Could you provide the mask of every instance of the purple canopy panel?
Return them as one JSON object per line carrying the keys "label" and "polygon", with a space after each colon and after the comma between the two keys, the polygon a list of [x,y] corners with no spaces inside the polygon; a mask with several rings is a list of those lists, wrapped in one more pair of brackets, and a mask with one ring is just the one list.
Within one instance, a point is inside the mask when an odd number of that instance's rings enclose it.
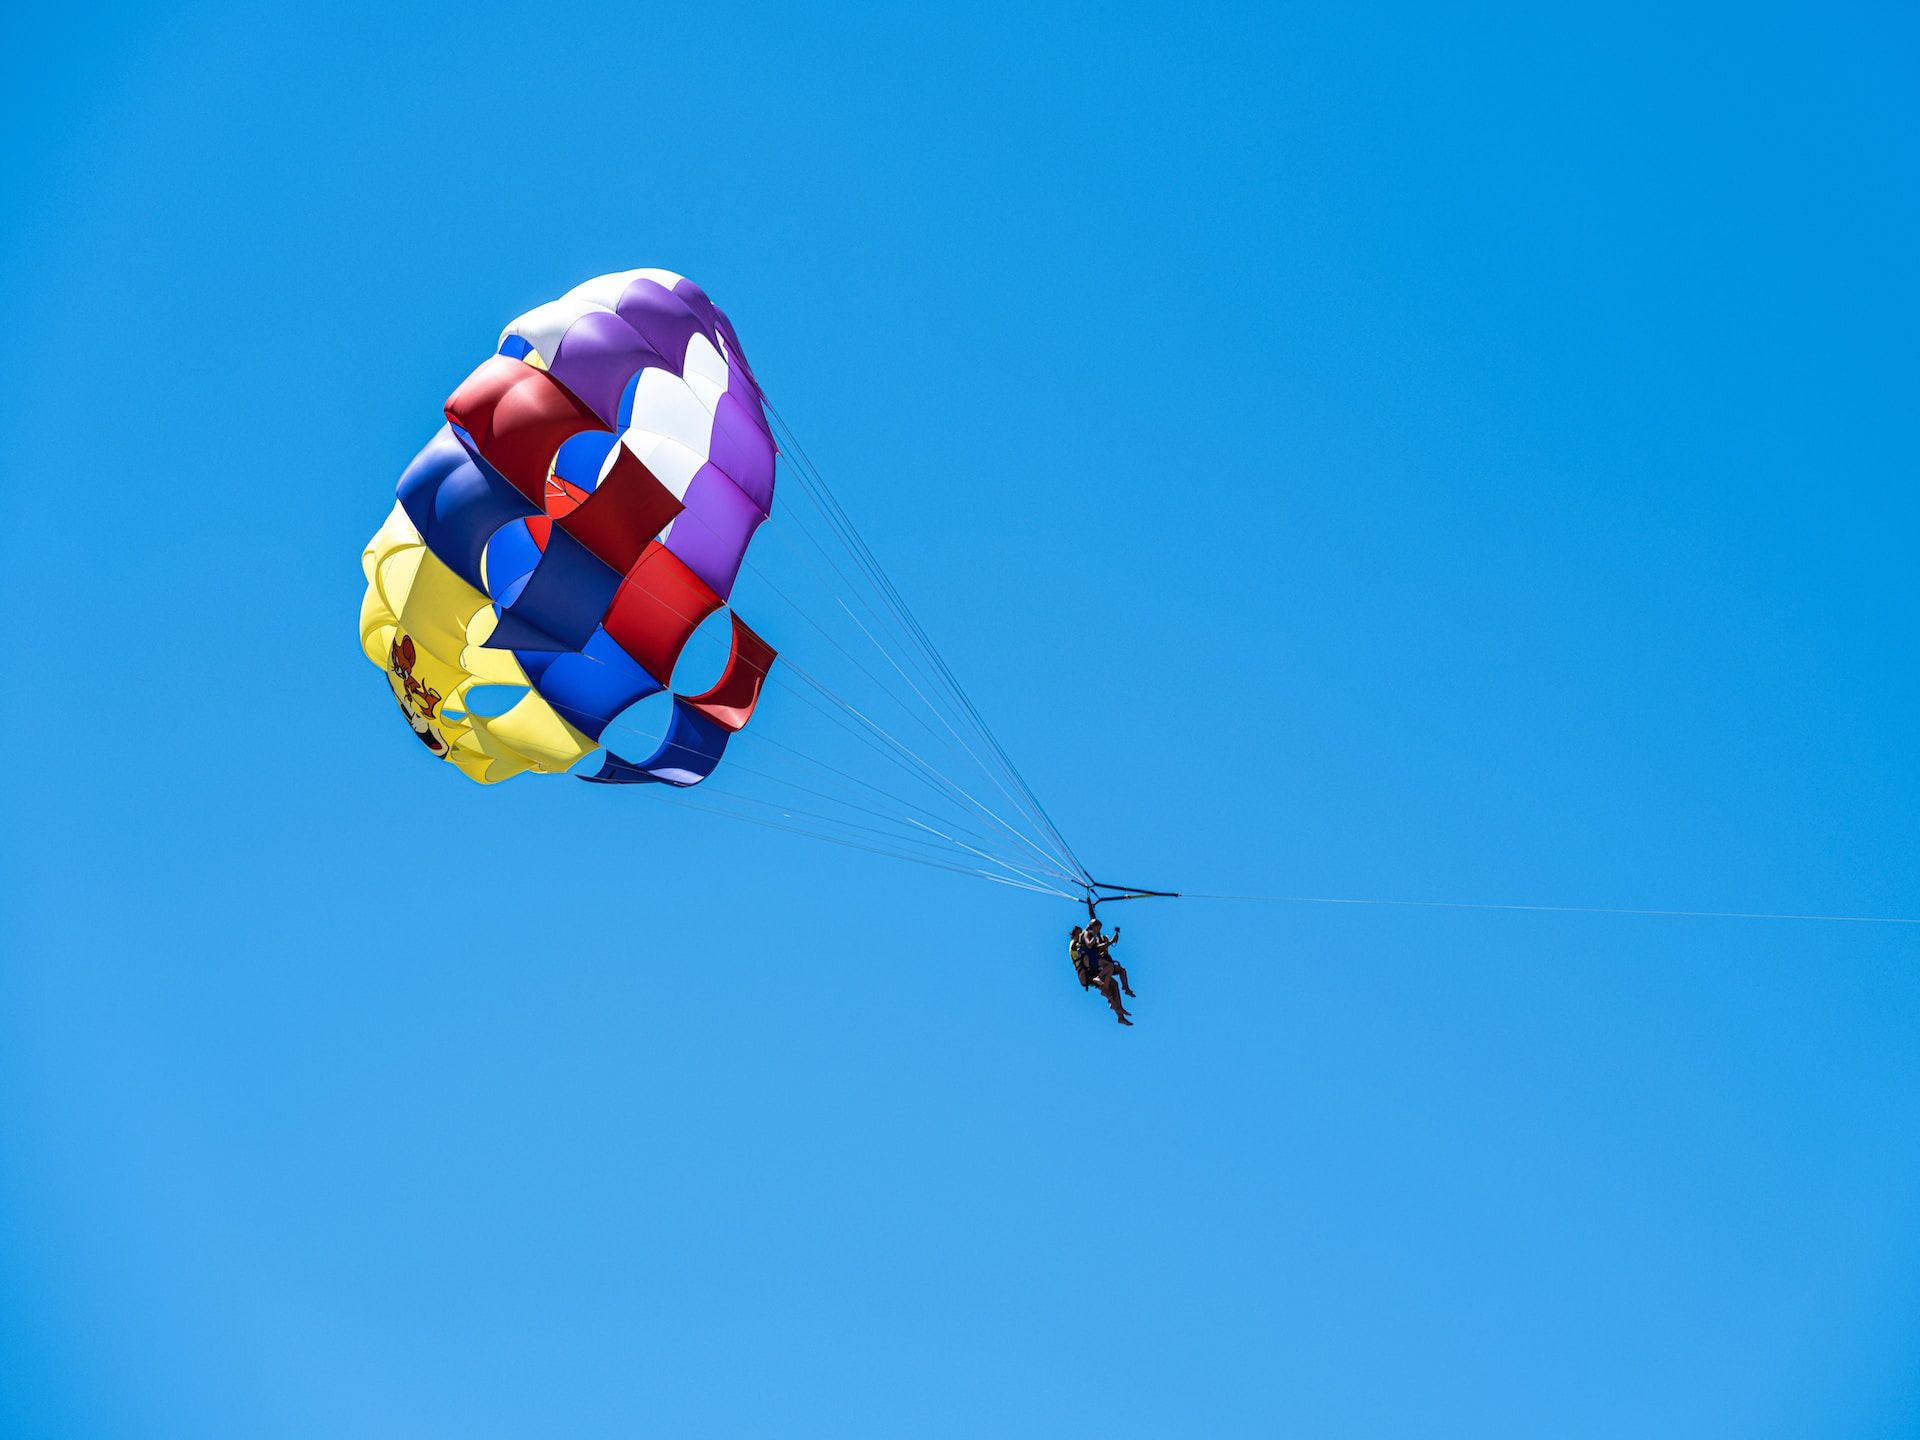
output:
{"label": "purple canopy panel", "polygon": [[763,398],[758,389],[757,383],[744,368],[744,358],[736,357],[729,365],[728,384],[726,394],[734,399],[764,434],[771,438],[771,429],[763,409]]}
{"label": "purple canopy panel", "polygon": [[719,316],[717,308],[699,285],[686,277],[680,277],[672,288],[672,293],[679,298],[689,311],[698,317],[711,335],[715,333]]}
{"label": "purple canopy panel", "polygon": [[658,353],[666,358],[670,370],[676,375],[682,375],[687,346],[694,334],[704,334],[711,341],[716,337],[713,328],[690,310],[682,299],[653,280],[639,278],[624,292],[616,306],[616,313]]}
{"label": "purple canopy panel", "polygon": [[729,596],[754,531],[766,516],[744,492],[714,465],[703,465],[689,484],[685,498],[685,511],[675,518],[665,537],[665,546],[724,601]]}
{"label": "purple canopy panel", "polygon": [[615,424],[622,393],[630,377],[644,367],[664,368],[678,375],[684,362],[684,346],[671,360],[661,355],[622,317],[596,308],[585,313],[568,328],[551,359],[548,372],[609,427]]}
{"label": "purple canopy panel", "polygon": [[709,456],[712,464],[724,472],[764,514],[771,512],[775,467],[775,448],[763,425],[757,404],[743,404],[730,390],[720,400],[716,408]]}

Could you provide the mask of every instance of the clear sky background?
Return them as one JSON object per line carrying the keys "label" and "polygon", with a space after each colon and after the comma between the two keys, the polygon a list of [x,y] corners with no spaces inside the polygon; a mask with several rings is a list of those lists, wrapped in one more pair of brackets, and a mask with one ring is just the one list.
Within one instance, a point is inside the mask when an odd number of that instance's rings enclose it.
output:
{"label": "clear sky background", "polygon": [[355,644],[360,550],[445,397],[513,315],[598,272],[653,263],[694,275],[733,316],[764,380],[1078,849],[1121,880],[1213,891],[1920,916],[1916,526],[1920,109],[1912,11],[1867,5],[886,9],[632,6],[52,7],[13,21],[1,66],[0,297],[7,320],[9,762],[0,788],[0,1433],[51,1440],[732,1436],[1894,1437],[1920,1435],[1920,929],[1177,901],[1124,914],[1140,1024],[1122,1032],[1065,969],[1066,905],[555,779],[482,790],[423,758]]}

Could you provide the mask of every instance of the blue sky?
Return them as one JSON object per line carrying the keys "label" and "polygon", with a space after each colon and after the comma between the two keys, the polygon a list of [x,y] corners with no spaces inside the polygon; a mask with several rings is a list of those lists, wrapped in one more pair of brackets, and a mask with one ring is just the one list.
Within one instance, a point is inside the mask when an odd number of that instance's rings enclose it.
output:
{"label": "blue sky", "polygon": [[471,6],[246,12],[164,6],[37,13],[1,58],[0,294],[14,334],[4,414],[18,483],[8,566],[14,754],[0,798],[0,1431],[38,1437],[825,1435],[1914,1436],[1920,1420],[1920,931],[1890,927],[1175,902],[1124,916],[1140,1024],[1122,1033],[1065,972],[1066,905],[556,779],[481,790],[423,759],[355,646],[359,550],[446,396],[513,315],[598,272],[655,263],[694,275],[734,317],[764,381],[1078,849],[1123,880],[1215,891],[1920,916],[1916,646],[1916,25],[1899,6],[1130,9],[973,6],[942,13]]}

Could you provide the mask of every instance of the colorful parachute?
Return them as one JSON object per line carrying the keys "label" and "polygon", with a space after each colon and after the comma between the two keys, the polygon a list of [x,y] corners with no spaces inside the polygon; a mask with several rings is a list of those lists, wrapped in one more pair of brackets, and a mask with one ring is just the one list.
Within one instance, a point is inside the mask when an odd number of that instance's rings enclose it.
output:
{"label": "colorful parachute", "polygon": [[[599,277],[519,317],[444,405],[446,422],[400,476],[395,507],[365,548],[361,640],[367,657],[384,671],[402,713],[428,751],[485,784],[528,771],[562,773],[598,749],[609,725],[634,702],[670,689],[679,658],[696,630],[726,606],[751,539],[772,508],[776,450],[758,387],[730,322],[694,283],[664,270],[640,269]],[[733,613],[730,652],[720,680],[698,694],[673,693],[668,727],[654,754],[633,762],[606,749],[595,782],[694,785],[713,773],[729,740],[751,717],[776,652]]]}
{"label": "colorful parachute", "polygon": [[[444,423],[400,475],[395,506],[363,552],[362,645],[425,751],[484,784],[530,772],[573,772],[593,782],[704,788],[680,806],[1056,896],[1088,891],[1089,878],[845,511],[761,391],[730,322],[690,280],[645,268],[596,278],[521,316],[444,404]],[[779,557],[754,556],[754,605],[776,605],[797,651],[775,668],[775,649],[728,607],[749,546],[761,532],[776,537]],[[717,768],[772,684],[779,689],[778,736],[747,729],[752,751]],[[777,453],[789,458],[782,524],[761,529],[771,514]]]}

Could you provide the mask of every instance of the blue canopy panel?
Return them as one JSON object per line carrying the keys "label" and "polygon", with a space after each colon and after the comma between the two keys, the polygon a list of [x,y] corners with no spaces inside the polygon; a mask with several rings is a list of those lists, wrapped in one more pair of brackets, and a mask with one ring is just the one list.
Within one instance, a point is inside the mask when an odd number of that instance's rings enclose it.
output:
{"label": "blue canopy panel", "polygon": [[675,697],[669,730],[654,755],[636,765],[606,750],[601,770],[596,775],[579,777],[594,783],[615,784],[662,783],[689,788],[710,776],[718,765],[730,732]]}
{"label": "blue canopy panel", "polygon": [[610,431],[590,431],[575,434],[562,443],[554,460],[554,478],[590,494],[598,487],[601,471],[609,455],[618,443],[618,436]]}
{"label": "blue canopy panel", "polygon": [[485,643],[488,648],[533,651],[581,651],[604,618],[622,581],[622,575],[599,559],[557,525],[550,533],[546,547],[520,594],[501,611],[499,623]]}
{"label": "blue canopy panel", "polygon": [[511,605],[518,597],[539,561],[542,552],[532,535],[526,520],[522,519],[506,524],[487,541],[484,556],[486,591],[501,606]]}
{"label": "blue canopy panel", "polygon": [[516,651],[514,655],[536,690],[567,721],[595,741],[619,713],[641,699],[667,688],[630,657],[603,628],[598,627],[580,652]]}
{"label": "blue canopy panel", "polygon": [[443,425],[405,470],[396,487],[397,498],[427,546],[451,570],[476,589],[483,589],[480,558],[490,536],[507,524],[539,512],[499,473],[465,449],[450,425]]}

